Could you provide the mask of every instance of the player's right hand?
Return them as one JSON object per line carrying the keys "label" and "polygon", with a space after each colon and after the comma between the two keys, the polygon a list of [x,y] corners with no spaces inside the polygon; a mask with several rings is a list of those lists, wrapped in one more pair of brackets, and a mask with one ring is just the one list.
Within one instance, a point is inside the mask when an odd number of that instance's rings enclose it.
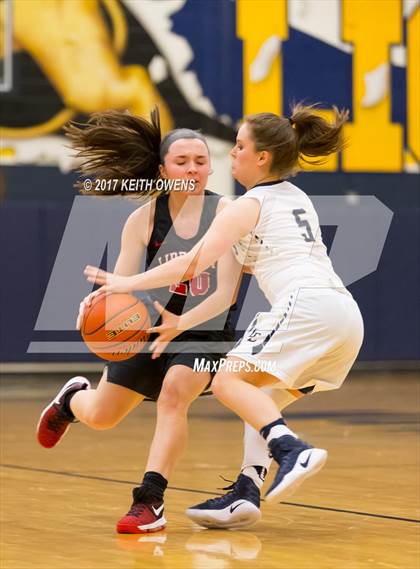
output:
{"label": "player's right hand", "polygon": [[154,304],[155,309],[159,312],[162,321],[159,326],[152,327],[147,330],[148,334],[155,333],[160,334],[153,342],[150,347],[151,353],[152,351],[151,359],[155,359],[159,357],[171,341],[183,331],[177,327],[180,317],[166,310],[159,302],[155,301]]}
{"label": "player's right hand", "polygon": [[93,296],[93,292],[92,292],[83,299],[79,306],[79,312],[77,318],[76,325],[76,329],[80,331],[82,324],[83,320],[86,309],[90,306],[95,297]]}

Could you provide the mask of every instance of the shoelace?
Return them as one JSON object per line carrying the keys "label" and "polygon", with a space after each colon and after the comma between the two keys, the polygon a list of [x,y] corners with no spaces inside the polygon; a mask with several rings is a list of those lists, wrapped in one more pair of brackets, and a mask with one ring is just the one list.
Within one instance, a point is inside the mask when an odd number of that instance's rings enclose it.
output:
{"label": "shoelace", "polygon": [[[235,487],[232,489],[233,490],[224,495],[215,498],[211,498],[205,502],[210,505],[215,504],[225,504],[226,502],[230,502],[232,497],[235,496],[235,497],[240,495],[238,493]],[[232,487],[230,487],[225,488],[228,489]]]}
{"label": "shoelace", "polygon": [[229,490],[234,489],[238,482],[238,478],[236,481],[234,481],[227,479],[221,475],[219,475],[220,478],[226,482],[230,482],[230,485],[223,487],[217,488],[220,490]]}
{"label": "shoelace", "polygon": [[218,490],[232,490],[225,495],[214,498],[208,499],[205,503],[210,505],[217,504],[228,502],[233,495],[238,495],[236,486],[238,481],[233,481],[225,478],[221,475],[219,475],[221,479],[227,482],[231,482],[231,484],[225,487],[219,487]]}
{"label": "shoelace", "polygon": [[223,488],[218,488],[224,490],[230,490],[225,495],[210,499],[204,502],[210,506],[214,504],[220,505],[224,505],[225,503],[229,503],[233,500],[238,499],[243,499],[252,501],[254,503],[259,503],[259,493],[256,487],[254,489],[253,485],[248,488],[242,483],[241,485],[241,479],[243,482],[243,475],[241,474],[236,481],[232,481],[227,479],[220,475],[220,478],[232,484]]}

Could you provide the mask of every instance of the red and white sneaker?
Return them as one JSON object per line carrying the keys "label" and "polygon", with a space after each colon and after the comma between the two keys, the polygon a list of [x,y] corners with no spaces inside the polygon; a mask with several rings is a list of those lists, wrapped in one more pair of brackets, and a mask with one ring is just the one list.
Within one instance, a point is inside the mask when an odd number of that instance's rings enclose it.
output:
{"label": "red and white sneaker", "polygon": [[66,383],[56,396],[43,411],[40,417],[37,427],[37,440],[44,448],[52,448],[58,444],[69,428],[71,423],[75,421],[74,417],[69,415],[65,410],[65,397],[71,393],[80,390],[90,388],[90,383],[86,378],[78,376],[71,379]]}
{"label": "red and white sneaker", "polygon": [[158,501],[147,503],[140,501],[136,501],[135,498],[137,487],[133,491],[133,496],[134,500],[130,509],[125,516],[118,521],[116,528],[118,533],[123,533],[136,534],[156,532],[162,530],[166,527],[166,520],[164,516],[164,501]]}

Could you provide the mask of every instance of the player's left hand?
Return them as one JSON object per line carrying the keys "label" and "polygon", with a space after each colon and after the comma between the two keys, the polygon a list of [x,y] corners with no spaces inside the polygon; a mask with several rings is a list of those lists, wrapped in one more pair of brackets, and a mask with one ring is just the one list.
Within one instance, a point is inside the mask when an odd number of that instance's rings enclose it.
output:
{"label": "player's left hand", "polygon": [[150,347],[152,354],[151,358],[154,359],[158,358],[172,340],[183,331],[178,329],[178,325],[180,317],[166,310],[159,302],[155,301],[154,306],[161,316],[162,322],[159,326],[152,327],[147,330],[148,333],[158,333],[159,335],[153,342]]}
{"label": "player's left hand", "polygon": [[96,267],[90,266],[89,265],[85,268],[84,273],[88,281],[97,284],[102,285],[100,289],[92,293],[92,299],[103,294],[120,293],[131,293],[134,289],[133,276],[123,276],[110,273]]}

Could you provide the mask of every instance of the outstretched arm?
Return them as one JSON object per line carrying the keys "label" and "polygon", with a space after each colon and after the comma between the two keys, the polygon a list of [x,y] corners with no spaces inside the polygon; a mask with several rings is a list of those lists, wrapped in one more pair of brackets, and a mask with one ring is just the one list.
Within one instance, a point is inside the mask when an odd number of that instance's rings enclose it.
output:
{"label": "outstretched arm", "polygon": [[218,268],[217,275],[218,285],[216,291],[201,303],[181,315],[179,319],[178,327],[180,331],[190,329],[217,316],[235,303],[241,281],[242,273],[242,267],[235,259],[231,251],[227,251],[224,255],[218,262]]}
{"label": "outstretched arm", "polygon": [[136,290],[145,290],[162,287],[177,282],[189,280],[203,271],[218,260],[242,237],[249,233],[255,226],[259,217],[260,207],[258,201],[251,199],[241,199],[224,208],[222,212],[216,216],[207,232],[191,251],[147,272],[129,277],[110,274],[95,267],[87,266],[85,272],[88,281],[103,285],[97,292],[100,294],[110,292],[130,292]]}
{"label": "outstretched arm", "polygon": [[[215,292],[196,306],[179,316],[176,315],[164,309],[159,303],[155,302],[155,307],[161,315],[162,321],[160,325],[149,329],[149,333],[156,333],[160,335],[154,341],[151,346],[151,351],[153,351],[152,359],[156,358],[165,350],[167,345],[184,330],[188,330],[202,323],[210,320],[229,308],[236,300],[242,276],[242,267],[234,258],[232,251],[228,251],[218,262],[217,267],[217,288]],[[220,323],[222,329],[225,322]]]}

